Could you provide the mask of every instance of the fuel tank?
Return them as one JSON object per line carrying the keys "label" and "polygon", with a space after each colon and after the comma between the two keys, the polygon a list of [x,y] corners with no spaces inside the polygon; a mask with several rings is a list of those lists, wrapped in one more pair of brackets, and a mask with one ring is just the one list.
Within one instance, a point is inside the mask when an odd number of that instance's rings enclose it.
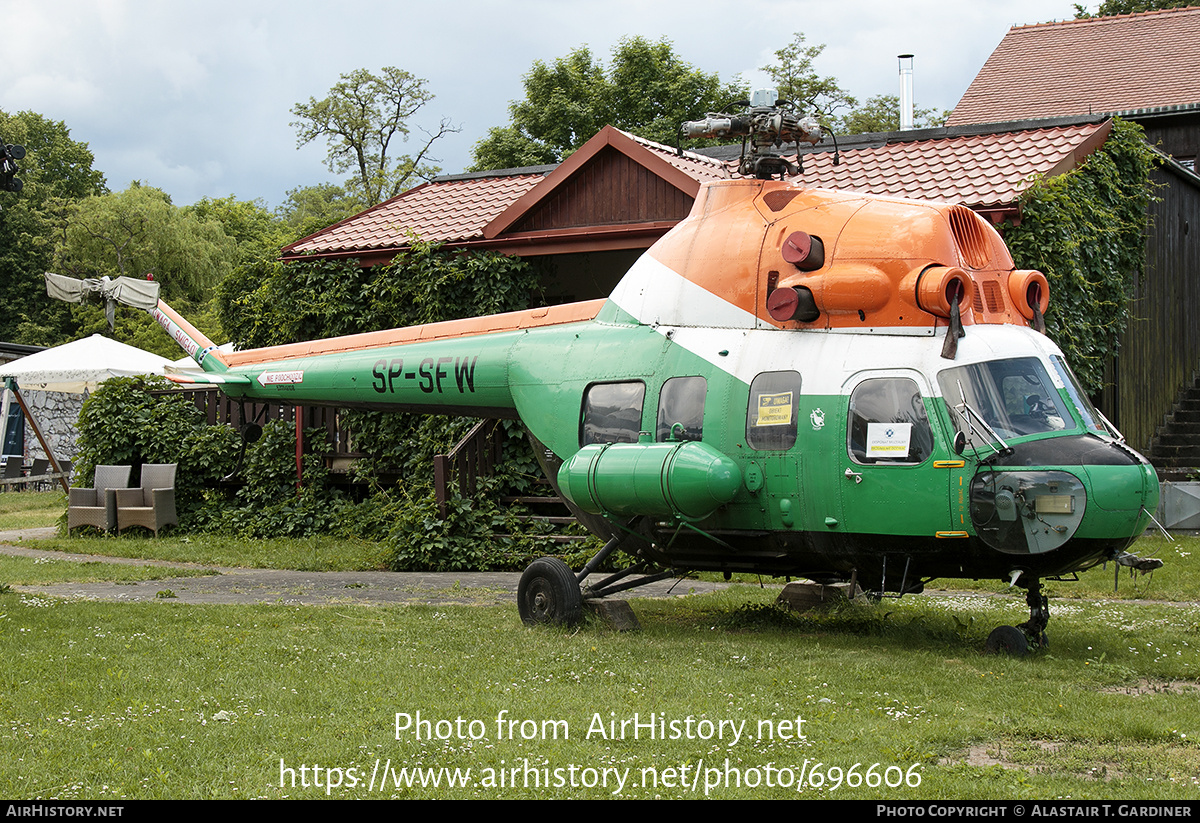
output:
{"label": "fuel tank", "polygon": [[733,499],[742,483],[741,473],[735,462],[714,448],[702,442],[678,442],[593,444],[585,446],[560,467],[557,480],[563,495],[585,512],[597,514],[676,516],[692,520],[702,519]]}

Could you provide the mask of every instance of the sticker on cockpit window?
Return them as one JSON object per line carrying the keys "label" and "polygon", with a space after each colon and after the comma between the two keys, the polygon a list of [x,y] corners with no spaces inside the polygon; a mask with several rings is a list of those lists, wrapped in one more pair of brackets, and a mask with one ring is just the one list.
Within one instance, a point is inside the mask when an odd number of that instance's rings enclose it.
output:
{"label": "sticker on cockpit window", "polygon": [[912,423],[867,423],[867,439],[866,458],[902,458],[908,456]]}
{"label": "sticker on cockpit window", "polygon": [[759,395],[758,402],[757,416],[755,426],[765,426],[790,425],[792,418],[793,392],[783,392],[785,393]]}

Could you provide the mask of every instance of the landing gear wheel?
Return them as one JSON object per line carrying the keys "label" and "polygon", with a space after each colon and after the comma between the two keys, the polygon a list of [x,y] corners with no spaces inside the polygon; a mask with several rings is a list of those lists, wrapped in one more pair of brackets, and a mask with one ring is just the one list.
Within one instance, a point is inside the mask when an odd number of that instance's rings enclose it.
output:
{"label": "landing gear wheel", "polygon": [[545,557],[532,562],[522,574],[518,589],[518,609],[523,622],[530,625],[551,623],[566,625],[574,625],[580,621],[582,614],[582,594],[573,572],[561,559]]}
{"label": "landing gear wheel", "polygon": [[1024,633],[1018,628],[1011,626],[999,626],[989,636],[985,644],[985,652],[989,654],[998,654],[1002,653],[1016,657],[1026,656],[1029,652],[1029,643]]}

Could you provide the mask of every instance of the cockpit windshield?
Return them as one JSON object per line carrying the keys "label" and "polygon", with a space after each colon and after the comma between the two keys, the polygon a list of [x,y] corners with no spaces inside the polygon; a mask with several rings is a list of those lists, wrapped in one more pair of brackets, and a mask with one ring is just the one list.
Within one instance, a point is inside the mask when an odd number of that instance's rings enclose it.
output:
{"label": "cockpit windshield", "polygon": [[938,375],[942,395],[952,411],[951,416],[957,428],[970,436],[971,430],[965,414],[957,408],[965,403],[1001,438],[1007,439],[1074,428],[1076,424],[1041,361],[1034,356],[985,362],[946,370]]}
{"label": "cockpit windshield", "polygon": [[1050,360],[1052,365],[1058,374],[1070,397],[1080,414],[1086,427],[1092,430],[1108,434],[1109,430],[1103,417],[1096,409],[1082,388],[1074,374],[1063,358],[1057,355],[1051,355]]}

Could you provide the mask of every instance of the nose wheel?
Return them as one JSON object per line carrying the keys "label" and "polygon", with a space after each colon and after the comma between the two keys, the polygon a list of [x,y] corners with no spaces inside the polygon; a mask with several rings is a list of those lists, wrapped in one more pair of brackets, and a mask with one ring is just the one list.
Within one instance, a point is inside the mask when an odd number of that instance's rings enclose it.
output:
{"label": "nose wheel", "polygon": [[1030,649],[1029,641],[1022,630],[1013,626],[1000,626],[993,630],[985,643],[985,651],[989,654],[1004,654],[1009,656],[1020,657],[1027,655]]}
{"label": "nose wheel", "polygon": [[985,643],[985,651],[990,654],[1005,654],[1018,657],[1027,655],[1032,649],[1048,647],[1048,639],[1045,631],[1049,618],[1048,598],[1042,592],[1040,580],[1034,579],[1026,588],[1026,601],[1030,609],[1030,619],[1018,626],[999,626],[991,633]]}

